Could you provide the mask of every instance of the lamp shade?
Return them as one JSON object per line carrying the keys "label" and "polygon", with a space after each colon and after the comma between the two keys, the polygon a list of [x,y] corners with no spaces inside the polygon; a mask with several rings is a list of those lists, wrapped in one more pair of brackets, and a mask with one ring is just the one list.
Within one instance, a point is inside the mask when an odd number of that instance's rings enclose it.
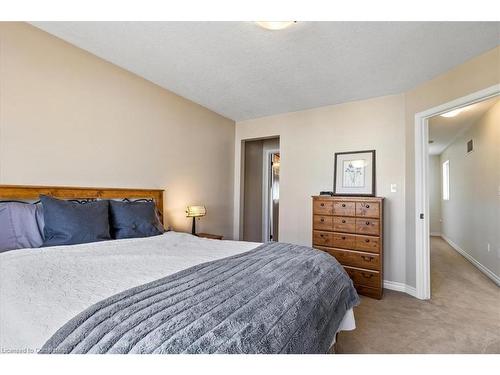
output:
{"label": "lamp shade", "polygon": [[198,217],[205,216],[206,214],[206,210],[205,206],[196,206],[192,205],[194,206],[188,206],[186,210],[186,216],[189,217]]}

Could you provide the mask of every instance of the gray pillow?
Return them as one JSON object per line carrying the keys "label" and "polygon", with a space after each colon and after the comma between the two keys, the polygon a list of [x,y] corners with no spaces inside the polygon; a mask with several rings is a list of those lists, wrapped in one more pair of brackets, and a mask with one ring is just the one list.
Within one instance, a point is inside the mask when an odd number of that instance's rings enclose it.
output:
{"label": "gray pillow", "polygon": [[107,200],[81,203],[56,199],[48,196],[41,195],[40,199],[42,203],[45,226],[44,227],[44,247],[48,246],[69,245],[101,241],[111,239],[109,229],[109,213],[108,215],[109,204]]}
{"label": "gray pillow", "polygon": [[42,208],[41,204],[34,204],[18,202],[0,202],[0,252],[17,249],[28,248],[35,248],[40,247],[43,243],[43,230],[44,224]]}

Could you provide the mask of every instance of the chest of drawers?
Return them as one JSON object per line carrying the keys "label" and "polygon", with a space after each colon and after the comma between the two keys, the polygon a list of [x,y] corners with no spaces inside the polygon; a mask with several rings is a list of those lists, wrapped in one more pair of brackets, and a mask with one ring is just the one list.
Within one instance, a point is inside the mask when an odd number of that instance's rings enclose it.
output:
{"label": "chest of drawers", "polygon": [[379,299],[382,298],[383,288],[383,198],[377,197],[345,197],[313,196],[313,223],[312,240],[314,248],[327,252],[333,256],[342,264],[352,280],[359,294]]}

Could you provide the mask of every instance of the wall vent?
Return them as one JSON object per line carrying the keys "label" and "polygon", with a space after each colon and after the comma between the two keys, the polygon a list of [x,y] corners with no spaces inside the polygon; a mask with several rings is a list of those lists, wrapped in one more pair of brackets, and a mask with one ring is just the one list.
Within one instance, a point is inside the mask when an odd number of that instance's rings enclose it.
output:
{"label": "wall vent", "polygon": [[471,153],[473,150],[473,141],[472,139],[468,141],[467,144],[467,154]]}

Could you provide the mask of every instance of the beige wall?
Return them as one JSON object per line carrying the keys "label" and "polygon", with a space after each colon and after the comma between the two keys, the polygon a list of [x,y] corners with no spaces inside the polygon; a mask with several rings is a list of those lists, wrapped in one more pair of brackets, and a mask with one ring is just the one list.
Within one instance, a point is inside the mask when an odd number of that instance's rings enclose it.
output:
{"label": "beige wall", "polygon": [[[384,265],[387,280],[405,282],[404,193],[404,95],[390,96],[268,117],[241,122],[236,125],[235,191],[240,192],[239,178],[241,171],[241,140],[280,135],[280,214],[279,229],[280,241],[311,245],[312,214],[311,209],[311,196],[317,194],[322,190],[332,190],[333,184],[334,152],[376,149],[377,165],[377,194],[386,197],[385,208],[385,235],[386,241]],[[235,237],[239,236],[239,195],[235,193]],[[397,184],[398,189],[396,193],[390,193],[390,183]]]}
{"label": "beige wall", "polygon": [[500,47],[497,47],[425,83],[406,93],[405,98],[406,114],[405,118],[406,148],[405,154],[406,162],[405,172],[406,247],[407,256],[406,271],[406,284],[416,286],[416,275],[415,226],[416,222],[415,203],[415,114],[500,83]]}
{"label": "beige wall", "polygon": [[[276,135],[281,136],[280,233],[282,241],[311,244],[310,196],[322,190],[332,190],[333,181],[333,152],[377,148],[377,177],[378,195],[386,197],[386,255],[384,261],[386,280],[404,283],[411,287],[416,286],[415,217],[415,114],[458,98],[500,83],[500,47],[497,47],[403,94],[285,114],[236,123],[234,222],[235,237],[239,235],[240,213],[239,209],[240,197],[241,140]],[[398,193],[390,193],[390,183],[397,183]]]}
{"label": "beige wall", "polygon": [[[448,239],[493,273],[500,279],[500,190],[500,100],[475,124],[468,131],[457,138],[441,155],[441,164],[448,159],[450,164],[450,199],[442,202],[442,234]],[[474,143],[474,151],[466,154],[466,144],[471,138]],[[488,243],[491,249],[488,252]]]}
{"label": "beige wall", "polygon": [[442,196],[441,191],[441,170],[440,155],[429,155],[429,187],[430,225],[430,231],[431,235],[440,235],[441,231],[441,200]]}
{"label": "beige wall", "polygon": [[166,188],[166,216],[169,224],[179,230],[189,230],[191,221],[185,217],[184,211],[187,204],[206,204],[209,214],[199,222],[198,230],[222,234],[228,237],[232,235],[232,204],[234,141],[234,122],[96,57],[61,40],[24,23],[0,23],[0,184],[33,184],[122,187]]}

